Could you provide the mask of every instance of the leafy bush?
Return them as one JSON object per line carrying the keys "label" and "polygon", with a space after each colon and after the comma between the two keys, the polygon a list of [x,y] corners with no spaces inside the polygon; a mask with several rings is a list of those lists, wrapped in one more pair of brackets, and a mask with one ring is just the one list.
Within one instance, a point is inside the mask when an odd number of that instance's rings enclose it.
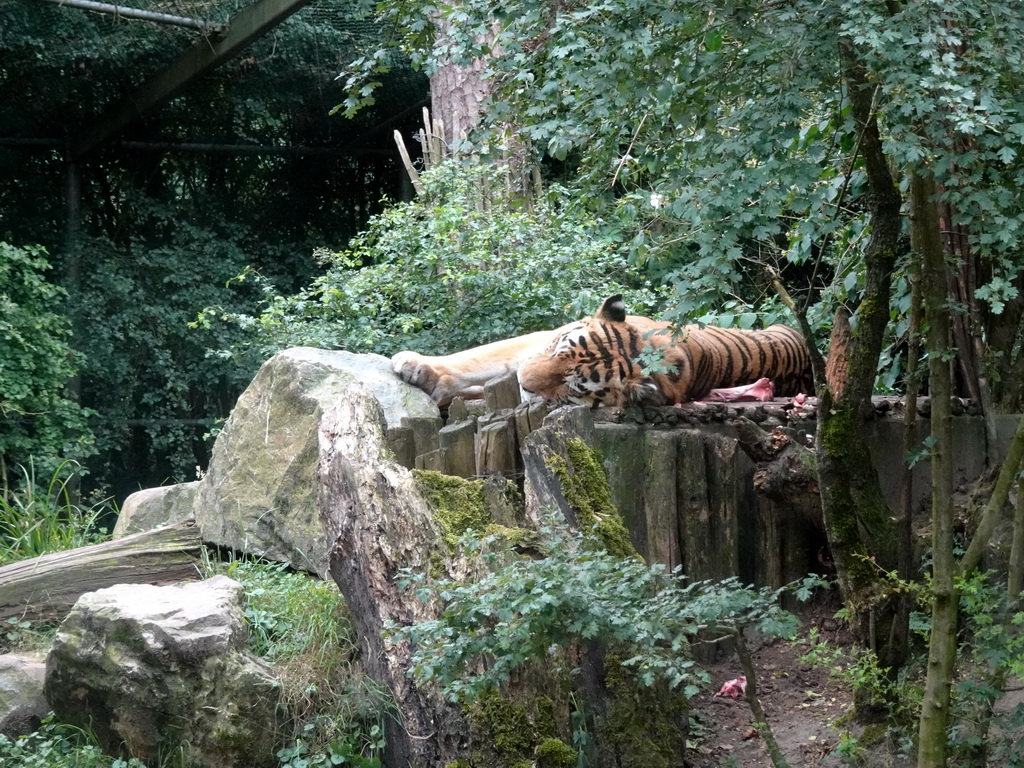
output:
{"label": "leafy bush", "polygon": [[66,293],[46,279],[50,267],[45,249],[36,246],[18,247],[0,241],[0,486],[6,489],[9,484],[8,467],[28,463],[32,456],[43,472],[51,472],[64,458],[83,459],[93,452],[93,438],[86,421],[87,412],[68,396],[65,386],[76,372],[77,364],[68,343],[71,333],[70,321],[62,312]]}
{"label": "leafy bush", "polygon": [[105,755],[98,746],[94,737],[86,731],[67,725],[50,721],[44,722],[41,730],[12,740],[0,733],[0,764],[7,768],[66,768],[70,766],[77,768],[145,768],[145,763],[135,758],[126,760]]}
{"label": "leafy bush", "polygon": [[423,174],[425,194],[411,202],[397,204],[372,219],[364,232],[352,240],[347,251],[318,253],[325,273],[302,293],[288,297],[279,295],[269,283],[262,282],[267,306],[257,318],[209,308],[199,321],[205,325],[218,316],[259,332],[257,344],[268,351],[301,344],[387,354],[408,348],[427,353],[449,352],[531,331],[552,328],[595,308],[604,296],[622,291],[633,313],[644,314],[657,310],[658,298],[612,240],[598,235],[601,224],[575,205],[569,190],[557,188],[530,204],[507,197],[488,199],[485,190],[502,188],[503,168],[465,167],[449,161]]}
{"label": "leafy bush", "polygon": [[[445,607],[439,619],[389,629],[396,640],[409,640],[414,648],[412,672],[422,683],[438,682],[452,700],[470,700],[510,678],[513,671],[530,659],[542,659],[556,649],[597,640],[614,646],[623,656],[622,666],[633,671],[641,685],[650,686],[661,680],[690,698],[709,678],[690,656],[690,645],[698,631],[720,631],[750,624],[765,633],[787,637],[796,630],[796,618],[777,607],[777,592],[741,587],[734,578],[718,582],[687,582],[678,570],[669,574],[661,564],[649,566],[637,558],[612,556],[582,534],[546,527],[541,530],[542,557],[499,562],[499,555],[483,552],[481,557],[492,569],[477,581],[465,582],[439,581],[429,585],[422,575],[404,572],[405,585],[416,588],[422,601],[439,599]],[[469,536],[461,541],[469,549],[480,549],[482,541]]]}

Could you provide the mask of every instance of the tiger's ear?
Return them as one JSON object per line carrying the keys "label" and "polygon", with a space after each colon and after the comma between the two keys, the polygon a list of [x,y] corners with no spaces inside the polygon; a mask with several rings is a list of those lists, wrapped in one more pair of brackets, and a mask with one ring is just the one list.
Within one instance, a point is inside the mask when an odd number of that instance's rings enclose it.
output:
{"label": "tiger's ear", "polygon": [[622,294],[616,294],[606,298],[595,316],[601,319],[616,322],[624,322],[626,318],[626,307],[622,299]]}

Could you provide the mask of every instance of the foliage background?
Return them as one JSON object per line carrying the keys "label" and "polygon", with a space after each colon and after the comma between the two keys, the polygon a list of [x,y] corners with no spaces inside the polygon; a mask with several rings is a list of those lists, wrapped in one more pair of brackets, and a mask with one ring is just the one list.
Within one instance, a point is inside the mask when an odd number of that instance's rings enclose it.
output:
{"label": "foliage background", "polygon": [[[229,280],[251,265],[288,292],[310,280],[317,271],[314,248],[343,246],[381,205],[381,197],[402,198],[404,177],[391,145],[391,129],[410,133],[416,105],[425,98],[425,79],[405,67],[383,78],[387,95],[354,122],[329,113],[344,98],[335,76],[344,59],[378,33],[372,24],[355,18],[348,5],[332,0],[315,2],[108,145],[77,163],[82,189],[81,224],[77,238],[67,229],[65,144],[109,106],[195,41],[197,32],[40,3],[0,0],[0,98],[7,107],[0,116],[0,239],[34,256],[33,271],[68,293],[18,302],[48,328],[48,339],[35,338],[33,355],[52,370],[38,369],[37,386],[64,409],[49,418],[64,431],[35,432],[30,443],[6,435],[0,445],[8,465],[23,463],[32,452],[54,466],[62,456],[89,461],[84,489],[110,491],[119,499],[138,488],[194,479],[197,465],[206,465],[208,431],[227,414],[261,360],[207,357],[207,350],[230,345],[236,331],[225,325],[210,330],[187,327],[202,307],[216,303],[240,311],[254,309],[260,292],[228,288]],[[179,10],[223,21],[247,2],[181,4]],[[0,273],[0,294],[13,302],[9,288],[24,277],[17,261]],[[75,409],[60,380],[78,372],[81,409]],[[4,400],[17,396],[5,378]],[[89,455],[85,416],[94,439]],[[0,376],[16,376],[8,361]]]}
{"label": "foliage background", "polygon": [[390,355],[407,348],[430,354],[445,354],[526,332],[552,328],[595,310],[605,296],[623,291],[633,313],[655,314],[662,299],[614,236],[605,232],[601,220],[579,206],[575,192],[555,185],[530,202],[500,194],[483,196],[481,191],[500,189],[507,169],[448,162],[421,174],[424,192],[414,200],[396,204],[371,219],[344,251],[320,251],[323,273],[301,292],[287,296],[261,275],[253,276],[264,292],[263,310],[258,316],[207,309],[200,321],[207,328],[217,319],[229,321],[247,334],[228,354],[253,353],[261,359],[284,347],[308,345]]}

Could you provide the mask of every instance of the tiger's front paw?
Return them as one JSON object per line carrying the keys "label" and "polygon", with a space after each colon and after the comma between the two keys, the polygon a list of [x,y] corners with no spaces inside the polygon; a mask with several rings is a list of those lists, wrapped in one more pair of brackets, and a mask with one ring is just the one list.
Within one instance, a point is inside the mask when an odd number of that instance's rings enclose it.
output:
{"label": "tiger's front paw", "polygon": [[393,371],[406,383],[416,386],[431,394],[436,386],[438,378],[438,374],[426,356],[412,351],[401,351],[391,358]]}

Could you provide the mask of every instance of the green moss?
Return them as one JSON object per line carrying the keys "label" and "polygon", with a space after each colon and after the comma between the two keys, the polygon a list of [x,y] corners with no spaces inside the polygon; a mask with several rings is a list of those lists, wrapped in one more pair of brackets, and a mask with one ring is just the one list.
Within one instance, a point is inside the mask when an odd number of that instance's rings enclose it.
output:
{"label": "green moss", "polygon": [[535,700],[535,714],[534,718],[535,726],[538,736],[550,738],[556,736],[558,732],[555,711],[555,703],[550,697],[544,696],[538,696]]}
{"label": "green moss", "polygon": [[571,438],[566,443],[568,462],[557,456],[549,460],[549,466],[561,483],[563,494],[569,505],[576,511],[581,529],[587,530],[593,527],[608,553],[624,557],[637,557],[638,555],[620,515],[612,502],[607,476],[599,453],[578,438]]}
{"label": "green moss", "polygon": [[536,768],[574,768],[577,760],[577,753],[573,748],[558,738],[548,738],[539,744],[535,752]]}
{"label": "green moss", "polygon": [[443,529],[446,541],[452,546],[460,536],[470,529],[481,531],[493,522],[485,507],[482,480],[468,480],[434,471],[414,470],[413,474],[420,486],[424,490],[428,501],[435,513],[435,517]]}
{"label": "green moss", "polygon": [[535,741],[535,732],[525,708],[514,702],[502,698],[496,690],[492,690],[473,701],[468,713],[470,721],[500,758],[503,763],[512,765],[520,759],[524,759],[531,754]]}
{"label": "green moss", "polygon": [[[485,478],[470,480],[427,470],[413,470],[413,474],[422,488],[438,522],[442,527],[445,540],[450,546],[454,546],[460,536],[471,529],[484,535],[497,535],[516,546],[535,533],[527,529],[516,528],[495,524],[488,508]],[[504,497],[512,504],[523,504],[515,487],[511,486],[505,489]]]}
{"label": "green moss", "polygon": [[471,768],[471,763],[468,761],[460,759],[448,763],[443,768]]}
{"label": "green moss", "polygon": [[625,768],[667,768],[682,764],[683,755],[676,752],[680,745],[680,735],[689,718],[689,706],[685,696],[671,692],[663,682],[649,687],[637,682],[634,672],[621,664],[621,657],[610,652],[605,658],[605,683],[610,695],[606,716],[596,729],[597,740],[603,751],[616,755],[617,764]]}

